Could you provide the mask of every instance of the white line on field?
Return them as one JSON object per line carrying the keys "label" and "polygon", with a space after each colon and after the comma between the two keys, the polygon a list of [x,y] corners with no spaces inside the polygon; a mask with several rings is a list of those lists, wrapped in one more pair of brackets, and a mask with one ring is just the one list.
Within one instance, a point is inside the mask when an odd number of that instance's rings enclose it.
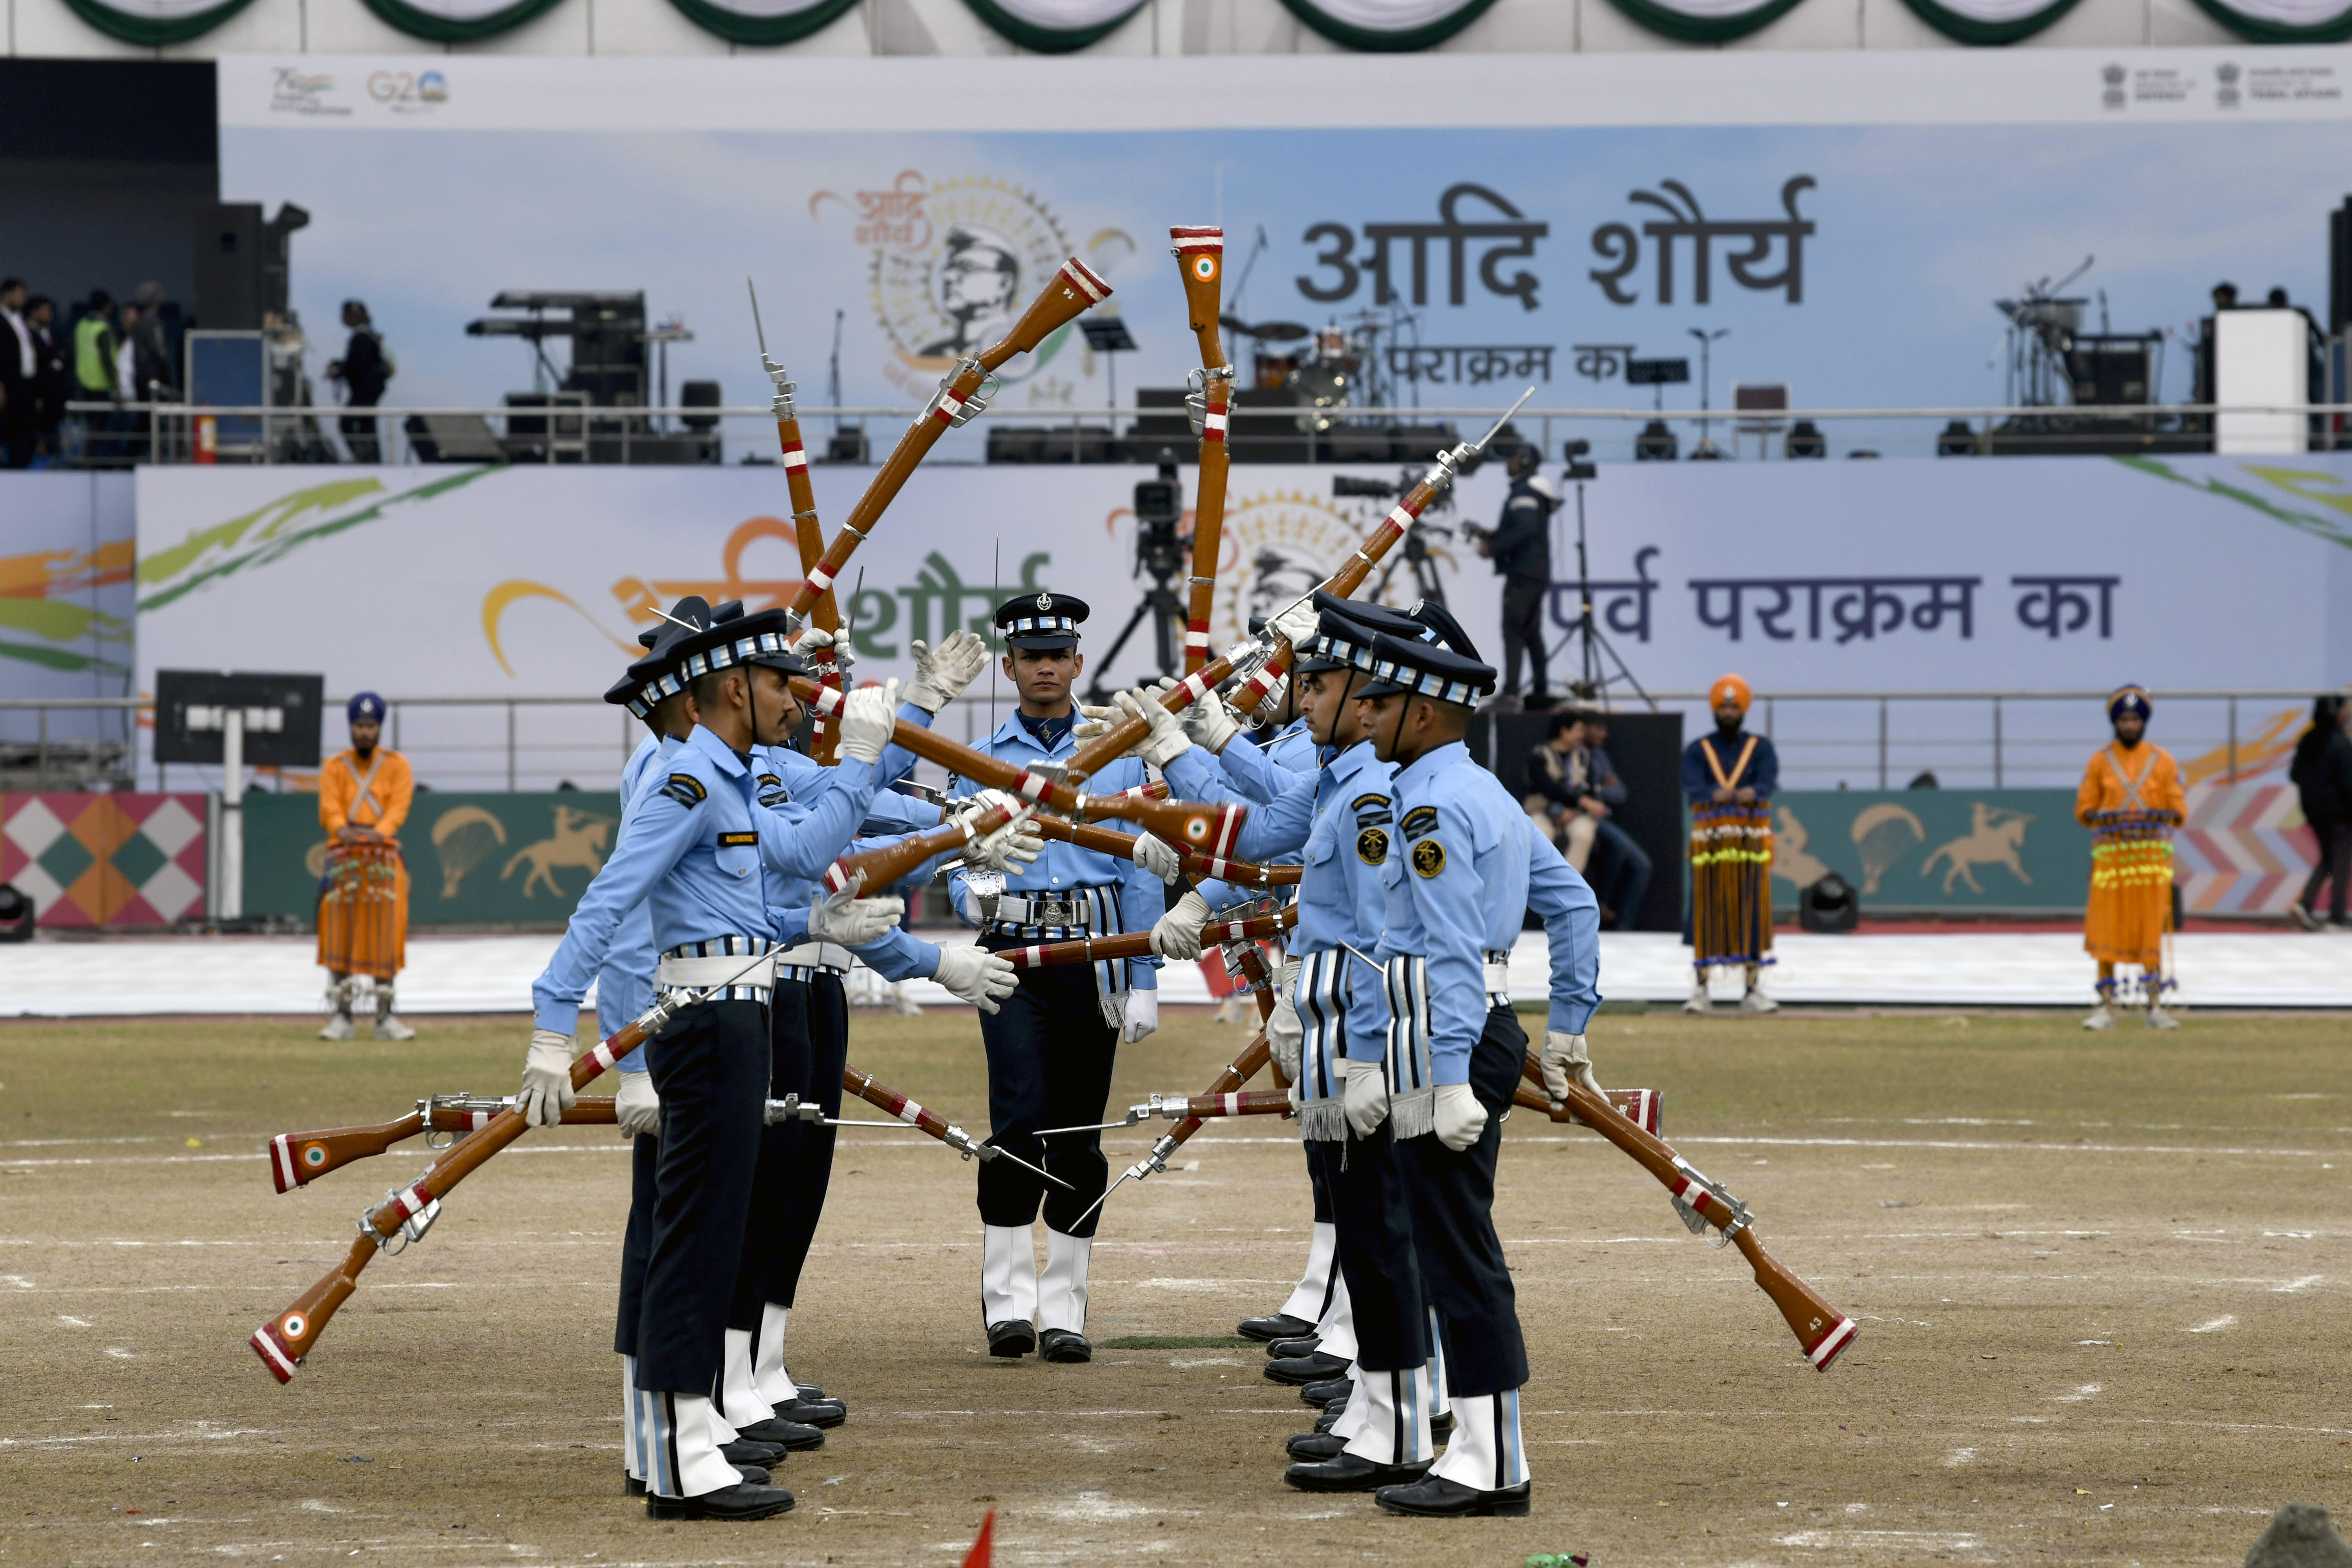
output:
{"label": "white line on field", "polygon": [[2289,1293],[2297,1292],[2322,1282],[2326,1277],[2322,1275],[2311,1275],[2273,1286],[2273,1293]]}
{"label": "white line on field", "polygon": [[2218,1332],[2236,1325],[2239,1320],[2235,1315],[2224,1315],[2184,1331],[2190,1333],[2204,1334]]}

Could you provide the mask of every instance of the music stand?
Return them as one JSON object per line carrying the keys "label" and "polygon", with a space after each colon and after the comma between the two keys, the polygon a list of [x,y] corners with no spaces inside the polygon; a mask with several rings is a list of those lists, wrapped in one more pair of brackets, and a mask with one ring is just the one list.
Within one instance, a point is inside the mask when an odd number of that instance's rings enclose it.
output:
{"label": "music stand", "polygon": [[1116,355],[1120,352],[1135,350],[1138,346],[1127,329],[1122,318],[1118,316],[1099,317],[1089,315],[1081,318],[1078,324],[1090,350],[1106,357],[1110,390],[1109,405],[1111,409],[1110,437],[1114,444],[1117,440],[1117,416]]}

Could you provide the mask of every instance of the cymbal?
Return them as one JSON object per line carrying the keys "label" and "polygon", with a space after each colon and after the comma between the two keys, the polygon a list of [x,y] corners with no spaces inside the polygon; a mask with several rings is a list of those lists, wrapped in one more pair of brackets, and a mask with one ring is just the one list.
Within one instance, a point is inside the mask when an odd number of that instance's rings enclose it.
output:
{"label": "cymbal", "polygon": [[1302,324],[1285,321],[1273,321],[1252,326],[1230,313],[1220,316],[1220,325],[1235,334],[1268,341],[1286,341],[1303,339],[1309,335],[1309,329]]}

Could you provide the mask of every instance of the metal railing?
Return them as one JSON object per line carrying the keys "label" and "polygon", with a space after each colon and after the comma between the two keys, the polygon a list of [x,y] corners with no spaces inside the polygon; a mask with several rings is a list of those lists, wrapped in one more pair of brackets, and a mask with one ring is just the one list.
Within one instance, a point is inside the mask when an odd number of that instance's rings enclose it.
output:
{"label": "metal railing", "polygon": [[[1924,772],[1952,788],[2073,787],[2080,779],[2084,758],[2105,739],[2103,689],[2039,691],[1759,691],[1750,720],[1780,750],[1784,788],[1897,789]],[[420,784],[436,790],[606,789],[646,731],[638,722],[593,696],[414,696],[389,698],[385,743],[407,756]],[[121,743],[56,736],[50,716],[60,712],[145,714],[152,701],[136,698],[0,698],[0,789],[218,789],[218,768],[153,762],[146,723],[135,724],[122,768],[92,775],[89,747]],[[2225,782],[2270,771],[2301,729],[2315,687],[2155,691],[2155,737],[2185,763],[2211,758]],[[977,747],[1012,710],[1012,695],[969,691],[934,722],[934,730]],[[1708,727],[1705,693],[1660,690],[1650,695],[1658,708],[1683,712],[1686,738]],[[1640,701],[1621,691],[1611,701],[1618,712],[1641,710]],[[299,783],[263,768],[261,788]],[[941,784],[944,770],[923,763],[917,777]],[[1514,766],[1511,758],[1486,757],[1489,767]],[[326,749],[340,748],[331,720]],[[34,728],[34,737],[10,738],[15,728]]]}
{"label": "metal railing", "polygon": [[[1753,411],[1535,407],[1521,410],[1514,427],[1550,454],[1567,438],[1591,440],[1597,461],[1863,458],[1893,455],[1987,456],[2095,452],[2195,453],[2214,451],[2216,416],[2266,416],[2300,422],[2257,449],[2275,453],[2352,448],[2352,402],[2300,405],[1969,406]],[[70,414],[108,417],[121,429],[84,434],[68,455],[69,465],[109,466],[199,461],[198,422],[250,432],[217,460],[276,464],[352,462],[349,441],[337,429],[344,418],[373,420],[381,462],[767,462],[774,459],[773,414],[769,407],[510,407],[494,404],[383,408],[68,402]],[[965,430],[946,435],[936,461],[983,461],[989,427],[1028,426],[1046,433],[1032,461],[1150,462],[1163,444],[1188,461],[1196,450],[1176,408],[1010,406],[1001,398]],[[1339,433],[1307,440],[1291,408],[1236,407],[1231,429],[1235,458],[1307,443],[1297,461],[1364,466],[1410,459],[1347,437],[1445,422],[1482,425],[1502,412],[1500,405],[1436,405],[1329,410]],[[911,406],[802,407],[803,427],[850,421],[866,429],[871,462],[920,411]],[[464,428],[432,422],[478,421]]]}

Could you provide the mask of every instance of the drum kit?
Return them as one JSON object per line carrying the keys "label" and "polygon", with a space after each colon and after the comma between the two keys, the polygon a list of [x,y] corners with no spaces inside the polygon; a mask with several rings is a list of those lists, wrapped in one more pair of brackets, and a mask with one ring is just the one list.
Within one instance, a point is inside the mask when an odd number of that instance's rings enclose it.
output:
{"label": "drum kit", "polygon": [[1221,318],[1221,325],[1234,336],[1252,340],[1255,387],[1261,392],[1287,392],[1300,410],[1296,422],[1302,431],[1318,434],[1329,432],[1349,410],[1381,406],[1377,338],[1388,327],[1381,316],[1369,311],[1360,313],[1352,330],[1332,321],[1318,332],[1295,321],[1273,320],[1252,325],[1231,314]]}

